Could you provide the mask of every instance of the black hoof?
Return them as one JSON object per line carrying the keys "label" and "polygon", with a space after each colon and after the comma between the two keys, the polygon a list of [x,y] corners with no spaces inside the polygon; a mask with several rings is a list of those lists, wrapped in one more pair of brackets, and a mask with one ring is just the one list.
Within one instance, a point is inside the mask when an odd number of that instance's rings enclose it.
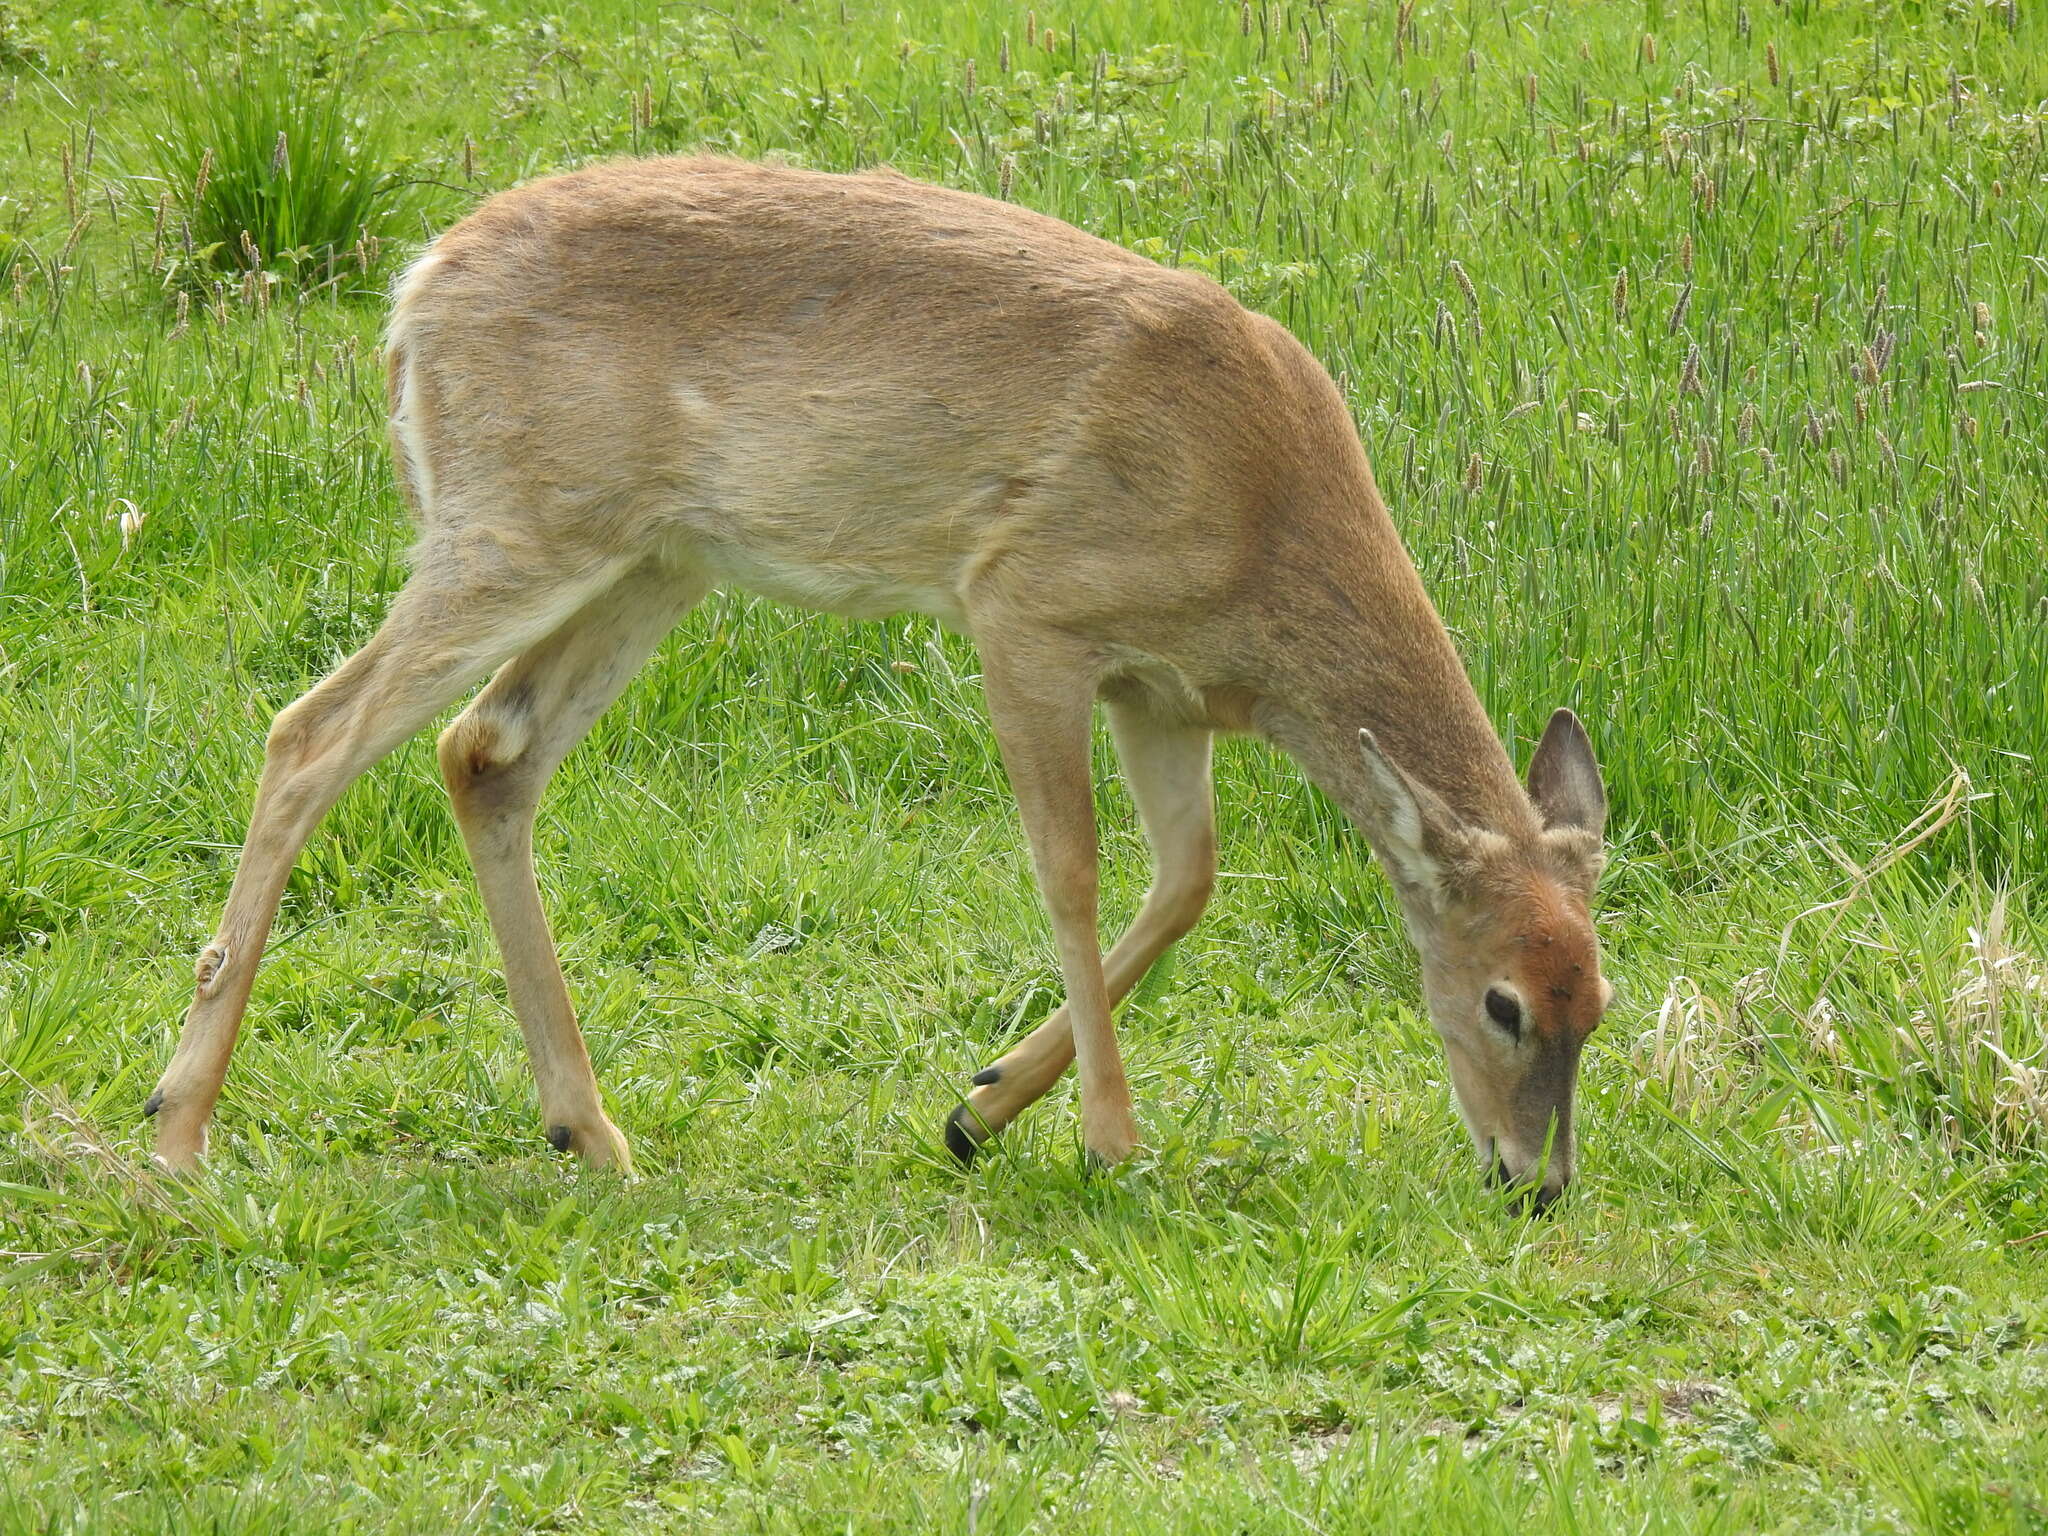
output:
{"label": "black hoof", "polygon": [[945,1123],[944,1136],[946,1146],[963,1167],[971,1166],[979,1149],[979,1142],[968,1128],[970,1121],[978,1126],[979,1120],[970,1106],[963,1101],[949,1115]]}
{"label": "black hoof", "polygon": [[1001,1069],[996,1066],[992,1066],[979,1072],[972,1077],[971,1082],[974,1086],[985,1086],[995,1084],[1001,1080]]}
{"label": "black hoof", "polygon": [[164,1095],[160,1089],[150,1095],[143,1106],[143,1114],[145,1118],[155,1116],[162,1106]]}
{"label": "black hoof", "polygon": [[572,1138],[570,1128],[565,1125],[558,1125],[549,1128],[546,1133],[546,1139],[557,1152],[565,1152],[569,1150]]}

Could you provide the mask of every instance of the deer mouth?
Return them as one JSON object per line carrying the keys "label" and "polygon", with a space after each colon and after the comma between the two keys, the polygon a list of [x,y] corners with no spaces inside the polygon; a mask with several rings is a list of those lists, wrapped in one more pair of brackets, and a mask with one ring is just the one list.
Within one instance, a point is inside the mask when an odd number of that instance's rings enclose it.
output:
{"label": "deer mouth", "polygon": [[1489,1177],[1495,1186],[1509,1192],[1509,1203],[1517,1212],[1525,1214],[1543,1214],[1559,1199],[1563,1191],[1563,1185],[1553,1185],[1548,1182],[1534,1182],[1526,1175],[1515,1175],[1496,1150],[1490,1162]]}

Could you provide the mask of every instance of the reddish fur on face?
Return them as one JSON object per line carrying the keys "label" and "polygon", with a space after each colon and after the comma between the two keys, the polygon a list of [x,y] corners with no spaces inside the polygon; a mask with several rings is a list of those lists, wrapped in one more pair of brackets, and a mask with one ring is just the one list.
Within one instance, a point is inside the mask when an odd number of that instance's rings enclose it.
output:
{"label": "reddish fur on face", "polygon": [[1501,901],[1498,920],[1511,936],[1515,958],[1512,978],[1526,1001],[1530,1028],[1550,1042],[1578,1044],[1597,1026],[1604,1004],[1597,944],[1584,900],[1541,875],[1530,872]]}

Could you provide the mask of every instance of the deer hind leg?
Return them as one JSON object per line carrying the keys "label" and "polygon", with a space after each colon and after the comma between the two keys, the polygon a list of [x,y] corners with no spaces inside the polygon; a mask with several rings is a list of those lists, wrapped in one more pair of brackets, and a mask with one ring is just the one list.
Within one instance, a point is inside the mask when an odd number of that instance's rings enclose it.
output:
{"label": "deer hind leg", "polygon": [[610,571],[544,584],[517,578],[496,546],[452,535],[423,548],[413,576],[394,599],[385,621],[366,646],[274,719],[248,833],[217,935],[199,954],[195,995],[170,1062],[144,1109],[157,1118],[155,1153],[172,1170],[190,1170],[204,1154],[208,1126],[237,1038],[258,962],[292,865],[308,837],[348,785],[503,659],[548,632],[610,575]]}
{"label": "deer hind leg", "polygon": [[[1155,878],[1139,913],[1100,966],[1105,988],[1105,1011],[1126,996],[1160,955],[1197,922],[1214,882],[1215,862],[1209,731],[1156,713],[1139,692],[1112,688],[1108,696],[1108,717],[1140,816],[1155,855]],[[976,1087],[947,1119],[945,1140],[962,1162],[970,1162],[977,1148],[1051,1088],[1076,1056],[1079,1029],[1071,999],[974,1080]],[[1089,1093],[1084,1067],[1084,1125]],[[1116,1063],[1116,1084],[1122,1085],[1120,1057]],[[1092,850],[1092,795],[1088,803]]]}
{"label": "deer hind leg", "polygon": [[[1154,878],[1137,915],[1102,963],[1111,1006],[1123,1000],[1167,949],[1195,926],[1208,902],[1216,872],[1210,729],[1158,714],[1139,693],[1117,690],[1106,695],[1107,715],[1139,817],[1154,855]],[[971,1161],[978,1147],[1051,1089],[1074,1058],[1073,1031],[1067,1009],[1063,1005],[990,1067],[976,1075],[970,1096],[950,1114],[946,1126],[947,1145],[963,1163]]]}
{"label": "deer hind leg", "polygon": [[548,779],[708,585],[699,575],[651,563],[637,568],[544,639],[506,664],[438,741],[440,763],[501,953],[511,1003],[534,1071],[548,1140],[559,1150],[573,1150],[589,1164],[633,1172],[628,1142],[604,1113],[595,1077],[561,969],[535,877],[532,838],[537,805]]}

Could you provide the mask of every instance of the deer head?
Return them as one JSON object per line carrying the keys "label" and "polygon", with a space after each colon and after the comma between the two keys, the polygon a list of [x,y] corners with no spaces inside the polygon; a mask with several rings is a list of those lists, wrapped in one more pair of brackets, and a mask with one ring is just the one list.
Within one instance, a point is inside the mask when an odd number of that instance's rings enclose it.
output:
{"label": "deer head", "polygon": [[1553,715],[1531,761],[1526,787],[1538,818],[1534,836],[1517,837],[1464,823],[1435,793],[1400,769],[1367,731],[1361,734],[1371,815],[1367,828],[1393,881],[1420,954],[1425,1000],[1432,1023],[1446,1046],[1456,1102],[1484,1165],[1502,1183],[1525,1189],[1539,1208],[1556,1198],[1574,1173],[1573,1097],[1583,1045],[1613,997],[1604,977],[1588,904],[1601,868],[1606,795],[1586,732],[1573,712],[1561,708]]}

